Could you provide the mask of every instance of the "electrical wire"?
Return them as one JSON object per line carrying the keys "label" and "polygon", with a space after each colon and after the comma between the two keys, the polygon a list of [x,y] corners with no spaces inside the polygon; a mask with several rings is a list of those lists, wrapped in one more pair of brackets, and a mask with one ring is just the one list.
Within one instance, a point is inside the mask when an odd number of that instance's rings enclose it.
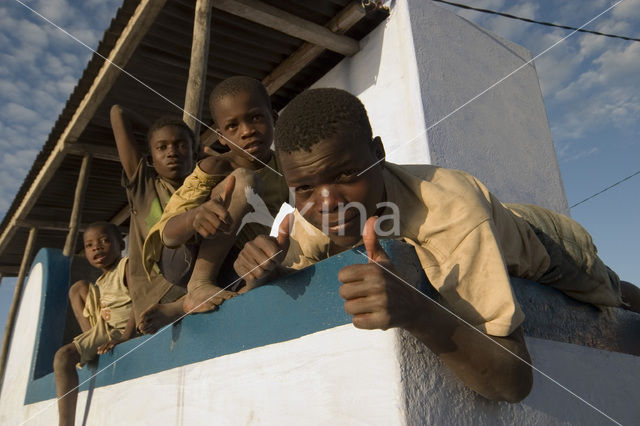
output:
{"label": "electrical wire", "polygon": [[492,10],[479,8],[443,0],[432,0],[432,1],[446,4],[465,9],[491,14],[497,15],[530,23],[533,23],[546,26],[559,28],[598,35],[607,37],[639,42],[640,42],[640,38],[635,38],[611,34],[579,28],[557,24],[549,22],[538,21],[509,14]]}
{"label": "electrical wire", "polygon": [[624,178],[604,189],[592,195],[573,205],[569,208],[573,208],[599,195],[603,193],[629,179],[639,174],[640,174],[640,170],[638,170],[638,171]]}

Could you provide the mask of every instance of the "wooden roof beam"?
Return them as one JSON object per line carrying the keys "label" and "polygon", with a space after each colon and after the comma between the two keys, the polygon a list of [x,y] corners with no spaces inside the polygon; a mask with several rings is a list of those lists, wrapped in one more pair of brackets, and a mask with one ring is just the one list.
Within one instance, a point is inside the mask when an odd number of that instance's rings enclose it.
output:
{"label": "wooden roof beam", "polygon": [[191,129],[195,136],[195,147],[199,146],[200,124],[198,120],[201,114],[205,96],[205,92],[207,68],[211,27],[212,0],[197,0],[194,13],[194,23],[188,80],[186,90],[183,116],[183,120]]}
{"label": "wooden roof beam", "polygon": [[282,10],[256,0],[214,0],[213,7],[234,15],[273,29],[291,36],[347,56],[352,56],[359,51],[359,42],[343,35],[336,34],[327,28],[303,19]]}
{"label": "wooden roof beam", "polygon": [[3,278],[8,277],[14,277],[18,275],[19,271],[19,266],[11,265],[0,265],[0,273],[2,274]]}
{"label": "wooden roof beam", "polygon": [[74,155],[83,156],[88,153],[92,154],[93,158],[116,162],[120,162],[119,156],[115,146],[110,146],[93,144],[77,143],[66,145],[65,149],[66,153]]}
{"label": "wooden roof beam", "polygon": [[104,63],[90,88],[38,174],[13,215],[10,222],[0,236],[0,253],[2,253],[15,233],[19,221],[25,219],[27,215],[65,157],[66,153],[65,147],[70,143],[75,142],[82,133],[120,74],[120,68],[114,67],[111,63],[124,67],[163,7],[167,0],[142,0],[138,6],[111,52],[109,56],[109,61]]}
{"label": "wooden roof beam", "polygon": [[[266,77],[261,81],[270,95],[274,93],[283,86],[324,51],[324,47],[310,43],[305,43],[286,59],[282,62]],[[351,2],[327,24],[326,29],[335,34],[344,34],[366,15],[366,9],[359,3]]]}
{"label": "wooden roof beam", "polygon": [[[41,231],[50,231],[69,232],[69,223],[60,221],[31,220],[26,221],[21,221],[19,224],[20,227],[30,228],[34,227]],[[90,224],[88,223],[83,223],[78,225],[78,231],[83,233]],[[120,226],[123,221],[119,224],[111,220],[110,222],[116,224],[123,233],[129,233],[129,228]],[[128,206],[127,209],[128,212]]]}
{"label": "wooden roof beam", "polygon": [[[276,92],[305,67],[323,53],[325,47],[310,43],[305,43],[298,49],[280,64],[267,76],[262,81],[269,95],[273,95]],[[355,2],[351,2],[327,24],[326,29],[336,34],[344,34],[366,15],[366,9],[359,3]],[[208,129],[201,134],[201,143],[209,145],[218,138],[212,130]]]}

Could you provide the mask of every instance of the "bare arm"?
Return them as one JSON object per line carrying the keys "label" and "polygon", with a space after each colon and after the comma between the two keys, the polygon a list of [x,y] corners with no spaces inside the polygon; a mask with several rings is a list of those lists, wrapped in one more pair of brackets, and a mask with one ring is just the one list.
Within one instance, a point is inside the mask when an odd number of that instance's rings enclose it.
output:
{"label": "bare arm", "polygon": [[170,247],[176,247],[188,241],[196,232],[205,238],[209,238],[220,232],[226,233],[230,231],[233,221],[228,211],[235,185],[235,176],[228,176],[224,182],[224,187],[223,191],[220,195],[215,189],[211,191],[211,197],[198,207],[175,216],[168,220],[162,232],[162,240],[164,244]]}
{"label": "bare arm", "polygon": [[134,131],[137,130],[144,132],[148,129],[148,123],[141,117],[137,114],[118,105],[113,105],[110,112],[110,120],[121,164],[128,179],[131,179],[134,175],[139,162],[143,155],[139,150],[138,145],[134,136]]}
{"label": "bare arm", "polygon": [[131,310],[129,319],[123,332],[121,337],[120,342],[123,342],[130,339],[134,335],[135,327],[135,312],[133,308]]}
{"label": "bare arm", "polygon": [[527,350],[522,330],[519,326],[510,336],[500,337],[486,335],[461,321],[431,302],[427,302],[432,306],[428,308],[426,303],[422,304],[421,314],[417,314],[412,322],[404,327],[429,348],[471,389],[489,399],[512,402],[519,402],[529,394],[532,386],[532,371],[530,366],[524,363],[521,359],[530,364],[531,360]]}
{"label": "bare arm", "polygon": [[386,254],[377,241],[370,217],[363,238],[371,263],[347,266],[340,271],[338,277],[343,284],[340,288],[340,294],[345,300],[345,311],[353,316],[353,323],[357,328],[374,329],[403,328],[411,333],[436,354],[467,386],[488,399],[516,402],[526,398],[532,386],[532,369],[522,360],[531,363],[521,328],[517,328],[510,336],[504,337],[489,336],[466,324],[390,273],[394,268]]}

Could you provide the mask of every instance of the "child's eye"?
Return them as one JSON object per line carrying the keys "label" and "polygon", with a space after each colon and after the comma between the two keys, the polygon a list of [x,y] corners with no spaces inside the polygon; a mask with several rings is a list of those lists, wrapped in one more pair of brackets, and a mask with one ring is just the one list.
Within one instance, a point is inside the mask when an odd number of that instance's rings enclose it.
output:
{"label": "child's eye", "polygon": [[231,124],[227,124],[225,127],[226,130],[233,130],[237,128],[237,124],[235,123],[229,123]]}
{"label": "child's eye", "polygon": [[158,150],[164,150],[166,149],[166,145],[164,144],[160,145],[159,145],[155,148]]}
{"label": "child's eye", "polygon": [[295,188],[295,192],[298,193],[305,193],[310,192],[313,188],[312,186],[308,185],[303,185]]}
{"label": "child's eye", "polygon": [[265,117],[261,114],[257,114],[252,117],[253,122],[254,121],[260,121]]}

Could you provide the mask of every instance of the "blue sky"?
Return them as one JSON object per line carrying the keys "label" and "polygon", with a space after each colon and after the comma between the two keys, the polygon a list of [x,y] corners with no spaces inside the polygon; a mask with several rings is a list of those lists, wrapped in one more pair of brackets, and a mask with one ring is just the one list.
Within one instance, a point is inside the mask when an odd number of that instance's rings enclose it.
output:
{"label": "blue sky", "polygon": [[[576,33],[539,58],[535,62],[569,205],[573,205],[640,169],[640,43],[581,33]],[[640,272],[637,266],[640,253],[640,174],[631,179],[571,210],[571,215],[590,232],[599,250],[601,258],[625,280],[640,285]],[[457,2],[538,20],[579,27],[615,3],[610,0],[530,1],[478,0]],[[493,15],[450,8],[465,18],[529,49],[534,56],[570,33],[570,31],[517,21]],[[640,39],[640,0],[625,0],[586,28]]]}
{"label": "blue sky", "polygon": [[[535,61],[569,204],[574,204],[640,169],[640,43],[583,34],[575,34]],[[24,178],[92,54],[88,50],[37,17],[14,0],[4,0],[0,6],[0,172],[0,218],[4,216]],[[640,273],[637,267],[640,251],[640,175],[571,210],[572,217],[582,223],[593,236],[604,261],[628,281],[640,284]],[[38,0],[25,2],[93,48],[96,47],[121,2],[117,0]],[[616,2],[611,0],[526,1],[522,0],[458,0],[458,2],[539,20],[578,27]],[[504,37],[528,48],[534,56],[568,34],[566,30],[556,29],[455,8],[450,8],[460,15]],[[589,29],[640,38],[640,0],[626,0],[590,25]],[[3,330],[14,287],[15,280],[5,278],[0,287],[0,330]]]}

